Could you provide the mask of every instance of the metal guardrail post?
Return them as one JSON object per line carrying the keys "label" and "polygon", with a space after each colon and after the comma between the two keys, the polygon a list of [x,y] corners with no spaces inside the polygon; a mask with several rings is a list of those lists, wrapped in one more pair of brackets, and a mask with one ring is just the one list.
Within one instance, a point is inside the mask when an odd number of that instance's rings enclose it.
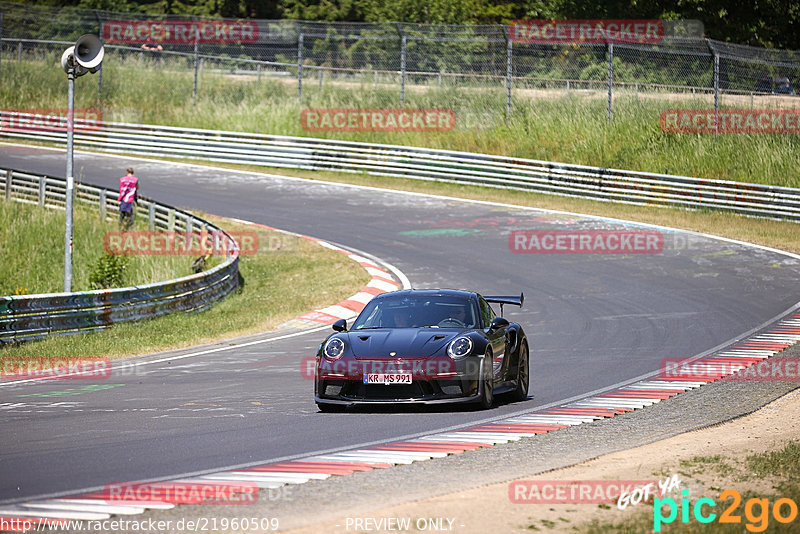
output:
{"label": "metal guardrail post", "polygon": [[168,221],[167,225],[168,231],[174,231],[175,227],[175,211],[171,209],[170,208],[168,215]]}
{"label": "metal guardrail post", "polygon": [[402,23],[397,22],[398,31],[401,37],[401,63],[400,67],[401,79],[401,106],[405,101],[405,91],[407,48],[407,37],[402,28]]}
{"label": "metal guardrail post", "polygon": [[608,69],[608,95],[607,99],[608,117],[609,122],[612,117],[612,108],[613,74],[613,43],[607,43]]}
{"label": "metal guardrail post", "polygon": [[38,193],[38,205],[40,208],[44,208],[45,204],[46,176],[39,176],[38,179],[39,190]]}
{"label": "metal guardrail post", "polygon": [[150,202],[148,208],[148,224],[150,232],[155,230],[155,204],[152,202]]}
{"label": "metal guardrail post", "polygon": [[260,63],[258,64],[257,65],[257,81],[260,85],[261,80],[262,72],[261,73],[262,67]]}
{"label": "metal guardrail post", "polygon": [[22,58],[22,53],[23,45],[22,40],[18,40],[17,51],[17,58],[18,62],[21,62]]}
{"label": "metal guardrail post", "polygon": [[105,223],[106,219],[106,196],[107,198],[106,190],[101,189],[99,196],[99,208],[100,218],[101,222]]}
{"label": "metal guardrail post", "polygon": [[13,170],[7,168],[6,173],[5,188],[5,200],[8,201],[10,200],[12,186],[13,178]]}

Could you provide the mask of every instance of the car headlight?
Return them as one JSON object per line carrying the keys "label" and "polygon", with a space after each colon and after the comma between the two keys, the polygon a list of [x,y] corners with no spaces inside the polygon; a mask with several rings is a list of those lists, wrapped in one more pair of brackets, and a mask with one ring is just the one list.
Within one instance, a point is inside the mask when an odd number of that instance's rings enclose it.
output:
{"label": "car headlight", "polygon": [[330,360],[336,360],[340,358],[344,352],[345,346],[344,342],[338,337],[334,337],[329,339],[325,345],[323,350],[323,354]]}
{"label": "car headlight", "polygon": [[459,337],[449,344],[447,351],[449,356],[454,359],[461,358],[471,353],[473,346],[472,340],[467,337]]}

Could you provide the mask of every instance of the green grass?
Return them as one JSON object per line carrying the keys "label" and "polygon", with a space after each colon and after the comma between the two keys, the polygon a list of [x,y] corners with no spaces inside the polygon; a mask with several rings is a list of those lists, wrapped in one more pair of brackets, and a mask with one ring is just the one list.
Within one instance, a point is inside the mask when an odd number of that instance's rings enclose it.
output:
{"label": "green grass", "polygon": [[[298,102],[296,80],[286,77],[231,76],[210,63],[201,72],[197,103],[192,100],[193,73],[185,60],[165,60],[161,66],[132,57],[123,60],[109,52],[103,66],[103,96],[98,100],[96,74],[83,77],[76,82],[77,107],[100,107],[106,120],[290,135],[312,136],[452,149],[682,175],[800,187],[800,136],[793,134],[722,134],[716,143],[712,134],[667,134],[659,128],[659,113],[664,109],[689,107],[710,108],[711,100],[652,93],[637,99],[631,92],[619,91],[612,122],[606,120],[606,102],[599,91],[590,96],[575,90],[570,98],[561,90],[518,89],[514,94],[513,113],[507,125],[504,120],[505,98],[500,82],[493,87],[458,88],[446,83],[441,89],[433,85],[407,87],[405,107],[441,107],[454,109],[460,125],[452,132],[428,133],[413,132],[313,133],[301,129],[299,112],[308,107],[399,107],[399,90],[395,81],[373,85],[371,76],[326,81],[320,90],[314,73],[304,82],[304,97]],[[0,108],[11,109],[64,107],[66,82],[55,57],[28,56],[29,60],[3,62],[3,77],[0,83]],[[724,101],[738,107],[750,106],[731,97]],[[790,98],[781,105],[798,105]],[[755,106],[776,105],[772,100]]]}
{"label": "green grass", "polygon": [[[63,291],[64,273],[64,253],[65,215],[63,210],[43,209],[31,204],[0,201],[0,295],[48,293]],[[91,290],[90,277],[100,259],[104,254],[104,237],[107,232],[118,232],[118,224],[113,221],[101,221],[98,212],[82,209],[81,204],[77,202],[73,214],[73,291]],[[192,256],[138,255],[124,257],[125,266],[119,287],[157,282],[192,274],[191,268]],[[147,230],[147,222],[138,217],[135,230]]]}
{"label": "green grass", "polygon": [[[238,224],[211,216],[198,214],[229,231],[256,232],[259,237],[259,248],[256,254],[241,256],[239,268],[245,282],[243,290],[226,298],[209,309],[199,313],[177,313],[142,322],[120,324],[101,332],[67,336],[56,336],[32,343],[0,347],[0,357],[28,356],[39,357],[90,356],[119,357],[184,347],[232,337],[266,331],[305,312],[337,302],[355,293],[369,281],[369,276],[363,268],[340,253],[321,247],[309,240],[283,234],[262,228]],[[190,264],[191,256],[165,257],[184,266]],[[41,212],[41,216],[58,218],[49,212]],[[9,208],[0,201],[0,208]]]}

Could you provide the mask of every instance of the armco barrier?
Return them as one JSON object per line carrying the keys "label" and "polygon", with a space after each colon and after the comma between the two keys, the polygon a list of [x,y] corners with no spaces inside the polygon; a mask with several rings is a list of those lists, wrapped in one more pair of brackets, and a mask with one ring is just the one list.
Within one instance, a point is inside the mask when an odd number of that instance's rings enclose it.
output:
{"label": "armco barrier", "polygon": [[[0,343],[30,340],[54,334],[67,334],[105,328],[112,324],[154,317],[177,311],[201,311],[233,292],[238,287],[238,247],[232,237],[211,223],[181,210],[146,199],[139,199],[136,216],[147,218],[150,229],[191,232],[204,228],[211,232],[222,232],[229,240],[229,253],[224,262],[205,272],[168,281],[132,287],[79,292],[12,296],[0,297]],[[9,169],[0,171],[0,195],[7,200],[36,204],[42,207],[63,208],[65,204],[65,180],[55,177],[35,175]],[[117,191],[76,183],[75,202],[96,206],[102,219],[118,212]]]}
{"label": "armco barrier", "polygon": [[[477,184],[490,187],[514,189],[635,204],[725,210],[752,216],[800,220],[800,189],[605,168],[455,151],[310,138],[281,136],[147,125],[107,122],[85,129],[76,123],[75,146],[87,150],[155,156],[164,156],[220,162],[315,170],[331,170],[415,179]],[[66,143],[65,132],[2,127],[3,124],[21,124],[19,112],[0,111],[0,137]]]}

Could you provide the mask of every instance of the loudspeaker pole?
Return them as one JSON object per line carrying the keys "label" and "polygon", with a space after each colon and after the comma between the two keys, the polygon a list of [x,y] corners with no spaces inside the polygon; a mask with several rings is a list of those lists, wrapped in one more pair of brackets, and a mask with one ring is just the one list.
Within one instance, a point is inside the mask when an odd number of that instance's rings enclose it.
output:
{"label": "loudspeaker pole", "polygon": [[65,202],[66,202],[65,245],[64,292],[72,292],[72,263],[73,241],[73,191],[74,187],[73,166],[73,143],[74,121],[74,91],[75,69],[71,67],[67,70],[68,80],[68,102],[67,125],[67,150],[66,173],[66,193]]}
{"label": "loudspeaker pole", "polygon": [[74,188],[73,165],[74,102],[74,79],[89,72],[95,73],[100,67],[104,56],[104,49],[102,43],[98,37],[92,34],[86,34],[77,39],[75,44],[64,51],[61,58],[61,64],[62,68],[68,76],[67,148],[65,204],[65,255],[64,278],[64,291],[68,293],[72,291],[73,214],[73,192]]}

